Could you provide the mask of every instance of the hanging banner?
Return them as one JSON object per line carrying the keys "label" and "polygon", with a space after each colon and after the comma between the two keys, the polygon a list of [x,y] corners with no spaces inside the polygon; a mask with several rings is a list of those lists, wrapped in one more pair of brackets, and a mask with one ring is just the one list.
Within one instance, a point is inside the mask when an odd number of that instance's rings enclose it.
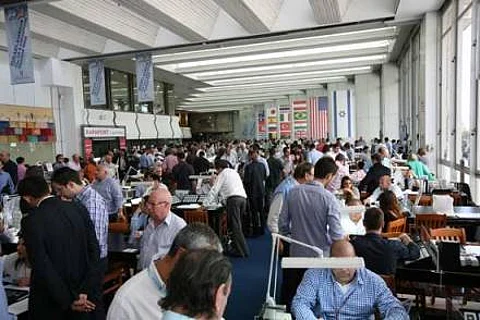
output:
{"label": "hanging banner", "polygon": [[321,138],[327,138],[328,132],[328,97],[313,97],[309,99],[309,138],[313,140],[317,140]]}
{"label": "hanging banner", "polygon": [[7,38],[9,57],[11,83],[12,85],[29,83],[34,83],[34,64],[32,54],[31,39],[30,35],[28,11],[28,5],[25,3],[5,7],[4,11],[5,15],[5,26]]}
{"label": "hanging banner", "polygon": [[268,138],[271,139],[276,139],[278,134],[277,125],[278,121],[277,116],[277,107],[274,105],[267,108],[268,116],[267,118],[268,122]]}
{"label": "hanging banner", "polygon": [[307,119],[308,118],[307,113],[307,101],[303,100],[293,101],[293,110],[294,132],[294,139],[307,138],[307,130],[308,126]]}
{"label": "hanging banner", "polygon": [[280,137],[283,139],[287,139],[291,137],[291,131],[292,129],[291,124],[292,120],[291,115],[291,109],[289,105],[280,105],[278,109],[279,109],[279,115],[278,117],[279,121],[280,133]]}
{"label": "hanging banner", "polygon": [[154,85],[153,68],[152,57],[150,53],[145,54],[136,54],[136,77],[138,98],[138,102],[147,102],[154,101]]}
{"label": "hanging banner", "polygon": [[105,72],[104,65],[103,61],[97,60],[90,63],[89,66],[90,93],[91,105],[106,105],[105,82]]}
{"label": "hanging banner", "polygon": [[[257,140],[261,140],[266,139],[267,131],[265,117],[265,111],[262,109],[257,111]],[[263,109],[263,104],[262,107]]]}

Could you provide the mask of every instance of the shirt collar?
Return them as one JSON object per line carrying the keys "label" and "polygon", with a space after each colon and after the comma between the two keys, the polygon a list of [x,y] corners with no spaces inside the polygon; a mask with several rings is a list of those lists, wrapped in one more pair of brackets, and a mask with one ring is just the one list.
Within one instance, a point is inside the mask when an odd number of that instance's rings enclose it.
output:
{"label": "shirt collar", "polygon": [[78,193],[76,197],[79,199],[84,197],[91,189],[91,186],[90,185],[86,185],[86,187],[85,185],[79,193]]}
{"label": "shirt collar", "polygon": [[[173,217],[172,216],[172,212],[170,211],[167,215],[163,222],[158,225],[159,226],[165,224],[168,226],[170,225]],[[150,220],[151,222],[155,229],[155,224],[153,219]]]}
{"label": "shirt collar", "polygon": [[[356,268],[356,274],[354,280],[349,283],[349,285],[355,286],[356,285],[362,285],[364,284],[362,268],[358,268],[357,270]],[[330,276],[331,280],[333,283],[337,282],[337,281],[334,276],[333,271],[334,270],[330,269]]]}
{"label": "shirt collar", "polygon": [[166,293],[166,287],[165,283],[158,272],[158,271],[155,264],[155,260],[152,260],[147,270],[148,275],[151,280],[155,285],[160,292]]}
{"label": "shirt collar", "polygon": [[169,310],[164,312],[163,319],[178,320],[192,320],[193,318],[177,313]]}

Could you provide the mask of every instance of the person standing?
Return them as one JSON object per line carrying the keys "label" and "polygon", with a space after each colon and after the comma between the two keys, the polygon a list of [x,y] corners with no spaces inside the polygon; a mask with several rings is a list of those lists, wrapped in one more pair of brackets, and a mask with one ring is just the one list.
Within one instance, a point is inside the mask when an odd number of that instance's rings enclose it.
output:
{"label": "person standing", "polygon": [[15,193],[15,186],[9,173],[5,171],[4,170],[5,166],[3,161],[0,161],[0,195],[10,195],[14,193]]}
{"label": "person standing", "polygon": [[123,196],[120,184],[112,178],[108,176],[108,169],[105,165],[101,164],[97,166],[96,177],[96,181],[92,185],[93,189],[95,189],[105,200],[107,205],[107,209],[109,216],[109,221],[117,221],[117,219],[121,219],[125,220],[125,217],[123,213]]}
{"label": "person standing", "polygon": [[10,159],[10,153],[6,151],[1,151],[0,154],[0,159],[3,163],[3,170],[9,174],[13,182],[14,186],[16,186],[18,182],[18,173],[17,164]]}
{"label": "person standing", "polygon": [[249,255],[249,249],[242,230],[242,218],[245,214],[247,197],[242,181],[238,173],[234,170],[229,168],[229,162],[221,159],[214,162],[217,175],[215,181],[204,202],[205,206],[218,202],[217,199],[218,196],[226,200],[227,223],[232,235],[232,248],[228,253],[235,256],[246,257]]}
{"label": "person standing", "polygon": [[78,154],[73,154],[72,157],[71,161],[69,161],[68,166],[69,167],[77,172],[81,170],[81,167],[80,158]]}
{"label": "person standing", "polygon": [[82,206],[74,202],[65,202],[56,197],[49,195],[49,186],[43,177],[33,176],[24,178],[20,183],[18,189],[19,194],[33,210],[22,221],[22,228],[29,259],[32,269],[29,303],[29,319],[89,319],[89,312],[94,310],[100,298],[94,294],[101,289],[96,289],[99,258],[100,254],[98,242],[95,235],[95,231],[87,210]]}
{"label": "person standing", "polygon": [[265,224],[266,220],[264,207],[266,171],[264,165],[258,161],[259,154],[255,150],[251,149],[249,153],[250,161],[245,167],[244,172],[244,185],[247,195],[249,207],[249,227],[252,228],[252,236],[264,235]]}
{"label": "person standing", "polygon": [[178,163],[172,170],[172,176],[176,184],[176,189],[181,190],[188,190],[191,192],[195,192],[195,184],[189,177],[195,173],[193,166],[185,161],[185,152],[181,151],[177,153]]}
{"label": "person standing", "polygon": [[25,165],[25,158],[21,157],[17,157],[16,159],[17,167],[17,174],[18,182],[19,182],[24,179],[27,169]]}

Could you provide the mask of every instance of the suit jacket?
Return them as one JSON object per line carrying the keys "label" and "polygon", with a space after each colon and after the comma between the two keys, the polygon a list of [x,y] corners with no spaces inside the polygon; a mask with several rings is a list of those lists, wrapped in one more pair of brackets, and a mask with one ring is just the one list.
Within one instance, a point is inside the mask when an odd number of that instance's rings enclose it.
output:
{"label": "suit jacket", "polygon": [[360,236],[356,237],[351,241],[357,255],[364,258],[366,268],[378,274],[387,275],[395,274],[397,263],[398,261],[413,260],[420,258],[420,250],[417,244],[411,242],[407,245],[406,245],[399,241],[385,239],[381,237],[381,235],[373,233],[368,233],[364,236]]}
{"label": "suit jacket", "polygon": [[32,268],[29,304],[29,313],[30,319],[81,319],[88,318],[88,314],[71,311],[70,306],[80,293],[87,293],[91,299],[95,291],[95,285],[98,285],[99,259],[100,252],[93,225],[86,209],[79,204],[72,202],[64,202],[54,196],[43,200],[38,207],[33,209],[22,221],[25,243]]}
{"label": "suit jacket", "polygon": [[378,186],[380,177],[384,175],[391,175],[391,170],[388,168],[379,163],[375,163],[370,169],[364,179],[360,182],[359,186],[359,190],[362,191],[366,189],[367,193],[371,194]]}

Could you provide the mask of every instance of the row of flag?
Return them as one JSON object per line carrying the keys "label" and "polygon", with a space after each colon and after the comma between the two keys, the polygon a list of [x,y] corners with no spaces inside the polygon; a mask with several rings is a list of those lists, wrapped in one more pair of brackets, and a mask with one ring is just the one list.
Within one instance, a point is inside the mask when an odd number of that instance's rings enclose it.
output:
{"label": "row of flag", "polygon": [[328,134],[328,97],[313,97],[308,99],[293,101],[291,105],[274,105],[257,107],[257,139],[292,139],[315,139],[326,138]]}

